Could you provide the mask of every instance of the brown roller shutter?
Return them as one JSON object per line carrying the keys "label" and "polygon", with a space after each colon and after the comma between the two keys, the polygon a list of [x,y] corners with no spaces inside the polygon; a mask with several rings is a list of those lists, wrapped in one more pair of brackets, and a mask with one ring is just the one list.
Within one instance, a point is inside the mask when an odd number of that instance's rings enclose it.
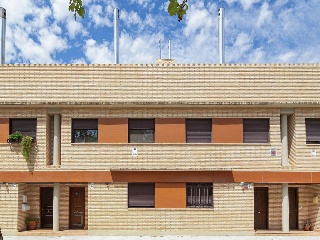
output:
{"label": "brown roller shutter", "polygon": [[4,118],[0,118],[0,143],[6,143],[9,135],[9,119]]}
{"label": "brown roller shutter", "polygon": [[98,121],[98,142],[101,143],[128,143],[128,119],[126,118],[99,118]]}
{"label": "brown roller shutter", "polygon": [[186,142],[189,143],[211,143],[212,133],[212,119],[186,119]]}
{"label": "brown roller shutter", "polygon": [[155,119],[155,142],[158,143],[185,143],[186,141],[185,118],[157,118],[159,119]]}
{"label": "brown roller shutter", "polygon": [[128,186],[128,207],[154,207],[155,199],[155,184],[153,183],[129,183]]}
{"label": "brown roller shutter", "polygon": [[155,207],[158,208],[186,208],[186,183],[156,183],[155,186]]}
{"label": "brown roller shutter", "polygon": [[232,118],[217,118],[212,120],[212,127],[213,143],[242,143],[243,141],[243,121],[242,119]]}
{"label": "brown roller shutter", "polygon": [[306,143],[309,144],[319,144],[320,142],[320,119],[305,119],[306,131]]}
{"label": "brown roller shutter", "polygon": [[269,143],[269,119],[243,119],[243,142],[246,143]]}

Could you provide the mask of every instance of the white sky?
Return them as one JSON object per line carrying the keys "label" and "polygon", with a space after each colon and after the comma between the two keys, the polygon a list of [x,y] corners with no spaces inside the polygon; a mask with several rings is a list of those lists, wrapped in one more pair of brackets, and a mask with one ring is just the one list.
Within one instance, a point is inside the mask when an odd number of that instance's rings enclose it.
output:
{"label": "white sky", "polygon": [[225,25],[226,63],[320,63],[320,0],[188,0],[189,9],[187,14],[181,22],[177,22],[177,17],[170,17],[166,10],[169,0],[82,0],[86,10],[86,15],[84,19],[78,18],[74,21],[73,14],[68,11],[69,0],[0,0],[0,7],[4,7],[7,11],[6,58],[6,63],[114,63],[113,46],[113,7],[120,7],[120,63],[154,63],[159,56],[159,38],[162,43],[162,58],[168,58],[168,51],[167,42],[171,38],[171,56],[179,63],[218,63],[218,7],[225,7]]}

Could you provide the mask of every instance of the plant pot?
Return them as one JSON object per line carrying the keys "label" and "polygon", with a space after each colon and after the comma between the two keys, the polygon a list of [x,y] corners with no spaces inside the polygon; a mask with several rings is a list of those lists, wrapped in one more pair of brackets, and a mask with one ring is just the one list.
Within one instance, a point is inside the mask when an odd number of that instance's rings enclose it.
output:
{"label": "plant pot", "polygon": [[38,223],[34,221],[30,221],[27,226],[28,226],[28,230],[36,230],[37,229],[37,225]]}
{"label": "plant pot", "polygon": [[310,231],[310,226],[304,226],[304,231]]}

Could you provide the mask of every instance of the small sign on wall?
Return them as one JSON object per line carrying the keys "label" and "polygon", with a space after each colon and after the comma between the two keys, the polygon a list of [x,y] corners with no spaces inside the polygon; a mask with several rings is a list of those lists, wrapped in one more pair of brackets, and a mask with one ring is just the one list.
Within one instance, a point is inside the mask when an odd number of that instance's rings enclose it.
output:
{"label": "small sign on wall", "polygon": [[316,152],[316,150],[311,150],[311,156],[314,157],[317,155]]}
{"label": "small sign on wall", "polygon": [[132,148],[132,156],[138,156],[138,149],[136,148]]}
{"label": "small sign on wall", "polygon": [[270,156],[277,156],[277,152],[276,148],[270,148]]}

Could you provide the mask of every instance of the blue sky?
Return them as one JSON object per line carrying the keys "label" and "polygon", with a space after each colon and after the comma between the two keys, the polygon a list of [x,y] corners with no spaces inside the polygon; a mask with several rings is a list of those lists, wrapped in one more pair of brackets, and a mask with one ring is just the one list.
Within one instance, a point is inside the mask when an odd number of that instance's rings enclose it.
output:
{"label": "blue sky", "polygon": [[6,63],[38,63],[42,64],[57,63],[113,63],[113,7],[120,7],[120,63],[154,63],[159,56],[158,40],[162,41],[162,58],[168,58],[167,42],[171,38],[171,57],[176,59],[176,63],[218,63],[218,7],[225,7],[225,25],[226,63],[320,63],[320,0],[189,0],[189,11],[180,24],[175,17],[170,17],[167,12],[168,0],[82,0],[86,10],[86,15],[84,19],[78,18],[74,21],[73,14],[68,11],[69,0],[0,0],[0,6],[7,9]]}

